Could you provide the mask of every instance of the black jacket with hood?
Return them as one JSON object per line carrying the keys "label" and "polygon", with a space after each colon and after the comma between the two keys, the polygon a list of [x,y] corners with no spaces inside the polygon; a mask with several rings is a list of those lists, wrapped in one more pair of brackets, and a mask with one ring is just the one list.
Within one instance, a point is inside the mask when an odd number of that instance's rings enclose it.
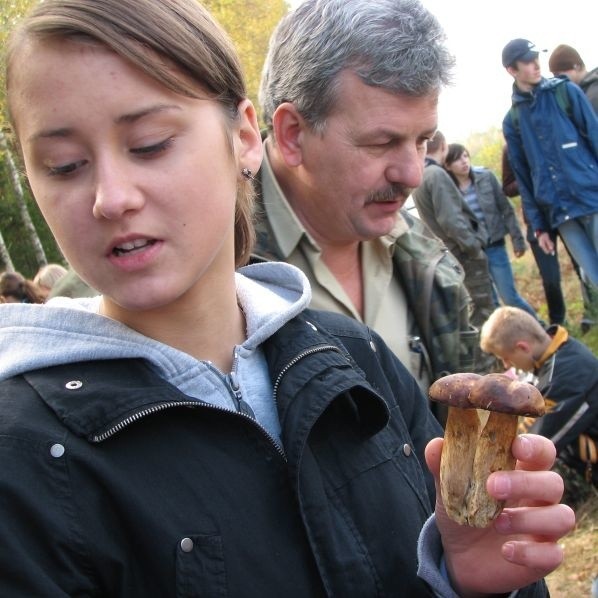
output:
{"label": "black jacket with hood", "polygon": [[[433,596],[432,590],[417,575],[416,545],[424,522],[431,512],[432,481],[422,465],[424,444],[441,433],[413,379],[373,332],[346,317],[307,310],[286,324],[263,344],[281,425],[284,452],[252,418],[192,399],[158,376],[142,359],[88,361],[54,366],[17,375],[0,383],[0,538],[0,595],[13,597],[105,596],[312,597]],[[518,593],[527,597],[546,595],[543,582]]]}

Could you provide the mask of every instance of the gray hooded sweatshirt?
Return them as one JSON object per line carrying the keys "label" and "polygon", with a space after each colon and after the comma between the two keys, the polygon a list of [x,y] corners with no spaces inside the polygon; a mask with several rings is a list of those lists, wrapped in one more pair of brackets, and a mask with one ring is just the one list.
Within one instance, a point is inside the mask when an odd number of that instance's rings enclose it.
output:
{"label": "gray hooded sweatshirt", "polygon": [[189,396],[232,410],[237,410],[231,389],[238,390],[252,409],[256,419],[280,445],[280,426],[272,397],[271,382],[260,345],[287,322],[306,308],[312,298],[309,284],[304,274],[297,268],[281,263],[263,263],[242,268],[236,275],[237,298],[246,318],[247,340],[233,349],[234,360],[232,372],[221,372],[210,362],[200,361],[186,353],[140,334],[123,324],[98,313],[101,297],[75,299],[58,297],[43,305],[19,304],[4,304],[0,306],[0,380],[41,368],[80,361],[122,358],[142,358],[148,361],[160,376]]}

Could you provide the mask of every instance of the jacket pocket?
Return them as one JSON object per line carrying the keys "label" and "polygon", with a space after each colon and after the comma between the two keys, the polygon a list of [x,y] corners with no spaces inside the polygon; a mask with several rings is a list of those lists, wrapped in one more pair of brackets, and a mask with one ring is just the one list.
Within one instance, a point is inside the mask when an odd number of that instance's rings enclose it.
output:
{"label": "jacket pocket", "polygon": [[181,539],[177,547],[176,562],[176,597],[181,598],[224,598],[228,597],[222,540],[219,535],[190,535]]}

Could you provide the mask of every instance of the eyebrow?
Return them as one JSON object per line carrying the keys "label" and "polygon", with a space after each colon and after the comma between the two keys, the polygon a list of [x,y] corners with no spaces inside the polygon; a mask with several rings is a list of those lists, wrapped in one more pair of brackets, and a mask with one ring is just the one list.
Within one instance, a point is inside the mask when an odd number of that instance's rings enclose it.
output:
{"label": "eyebrow", "polygon": [[[181,110],[181,107],[175,104],[156,104],[135,112],[124,114],[118,117],[114,121],[115,124],[130,124],[138,121],[147,116],[171,110]],[[61,127],[63,128],[49,129],[40,131],[35,133],[28,138],[29,143],[39,139],[56,138],[67,138],[73,134],[73,129],[68,127]]]}

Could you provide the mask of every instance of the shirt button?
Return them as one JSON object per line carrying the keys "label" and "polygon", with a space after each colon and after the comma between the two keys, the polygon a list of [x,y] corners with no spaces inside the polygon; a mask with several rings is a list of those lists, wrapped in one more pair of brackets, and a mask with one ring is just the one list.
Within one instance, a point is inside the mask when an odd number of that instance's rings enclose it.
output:
{"label": "shirt button", "polygon": [[409,444],[404,444],[402,449],[405,456],[408,457],[410,456],[412,452],[412,448],[411,447]]}
{"label": "shirt button", "polygon": [[183,552],[188,553],[192,551],[194,547],[194,544],[192,539],[187,537],[181,540],[180,545]]}

